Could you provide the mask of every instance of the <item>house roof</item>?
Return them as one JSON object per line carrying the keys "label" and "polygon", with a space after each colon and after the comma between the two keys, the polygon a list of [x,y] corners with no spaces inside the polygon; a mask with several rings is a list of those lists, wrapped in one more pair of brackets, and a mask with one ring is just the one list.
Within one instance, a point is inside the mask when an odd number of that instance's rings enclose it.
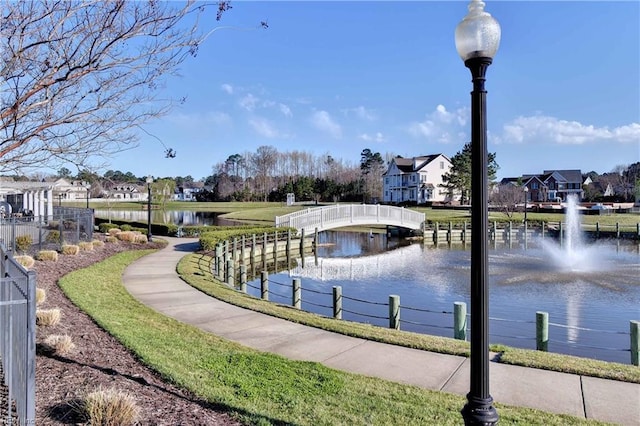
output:
{"label": "house roof", "polygon": [[434,154],[409,158],[397,157],[392,159],[400,171],[404,173],[409,173],[421,170],[423,168],[430,163],[440,156],[442,156],[448,160],[449,160],[444,154],[438,153],[439,154]]}
{"label": "house roof", "polygon": [[544,170],[543,173],[546,174],[553,174],[554,172],[559,174],[568,182],[578,182],[582,183],[582,175],[581,170],[577,169],[572,169],[570,170]]}

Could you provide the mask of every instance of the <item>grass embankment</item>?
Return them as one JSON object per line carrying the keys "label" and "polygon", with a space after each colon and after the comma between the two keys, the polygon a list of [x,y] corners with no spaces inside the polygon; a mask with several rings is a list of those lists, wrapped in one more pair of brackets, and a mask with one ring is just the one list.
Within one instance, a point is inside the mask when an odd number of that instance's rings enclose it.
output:
{"label": "grass embankment", "polygon": [[[202,254],[192,254],[183,258],[178,266],[178,272],[186,282],[204,292],[223,301],[267,314],[303,324],[351,336],[435,352],[456,355],[469,356],[468,342],[447,338],[394,330],[365,324],[338,320],[294,309],[290,307],[257,299],[239,292],[216,280],[210,273],[212,258]],[[515,348],[502,345],[492,345],[490,350],[500,353],[500,362],[510,364],[595,377],[640,383],[640,367],[560,354]]]}
{"label": "grass embankment", "polygon": [[[103,262],[65,276],[60,282],[62,289],[73,302],[92,317],[102,327],[118,339],[144,362],[173,382],[190,390],[219,408],[232,412],[242,421],[249,424],[288,424],[311,425],[362,424],[462,424],[459,411],[466,401],[463,397],[332,370],[317,363],[295,361],[245,348],[159,314],[136,301],[124,289],[121,282],[122,273],[128,265],[150,251],[133,251],[119,254]],[[551,425],[596,424],[569,416],[551,414],[531,409],[507,407],[498,404],[502,423],[539,424]]]}

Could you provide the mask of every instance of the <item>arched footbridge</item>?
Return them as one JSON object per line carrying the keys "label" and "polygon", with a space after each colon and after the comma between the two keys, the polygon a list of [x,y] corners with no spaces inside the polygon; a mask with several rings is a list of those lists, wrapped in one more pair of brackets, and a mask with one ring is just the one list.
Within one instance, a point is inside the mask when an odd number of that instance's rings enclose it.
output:
{"label": "arched footbridge", "polygon": [[326,230],[343,227],[358,225],[384,225],[417,230],[421,230],[425,219],[426,214],[400,207],[383,205],[353,204],[342,204],[328,206],[309,208],[285,215],[276,217],[276,227],[292,227],[297,229],[299,234],[303,231],[307,235]]}

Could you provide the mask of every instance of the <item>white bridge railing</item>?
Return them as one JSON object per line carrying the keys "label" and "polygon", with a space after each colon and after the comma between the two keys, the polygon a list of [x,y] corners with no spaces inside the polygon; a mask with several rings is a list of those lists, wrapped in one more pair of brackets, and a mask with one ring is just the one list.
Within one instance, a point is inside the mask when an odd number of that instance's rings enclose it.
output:
{"label": "white bridge railing", "polygon": [[329,229],[358,225],[372,225],[377,224],[400,227],[411,229],[421,229],[425,220],[425,214],[400,207],[382,205],[352,204],[343,204],[320,207],[310,208],[285,215],[276,217],[276,227],[294,227],[301,233],[304,229],[305,235],[314,234],[317,228],[318,232]]}

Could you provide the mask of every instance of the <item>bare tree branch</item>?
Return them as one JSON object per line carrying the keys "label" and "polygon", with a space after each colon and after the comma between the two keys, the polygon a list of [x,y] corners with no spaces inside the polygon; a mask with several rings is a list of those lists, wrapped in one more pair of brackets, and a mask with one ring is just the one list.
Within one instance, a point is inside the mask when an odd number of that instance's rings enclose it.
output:
{"label": "bare tree branch", "polygon": [[106,157],[136,145],[136,127],[167,112],[174,104],[174,100],[161,98],[158,93],[167,76],[176,74],[178,65],[190,55],[196,55],[198,46],[206,36],[198,35],[199,19],[207,6],[216,6],[219,20],[222,13],[230,8],[229,2],[216,2],[212,4],[147,1],[101,0],[70,1],[40,0],[22,1],[0,0],[2,5],[0,32],[3,42],[0,52],[0,169],[4,172],[43,166],[55,167],[58,163],[71,163],[83,168],[93,156]]}

